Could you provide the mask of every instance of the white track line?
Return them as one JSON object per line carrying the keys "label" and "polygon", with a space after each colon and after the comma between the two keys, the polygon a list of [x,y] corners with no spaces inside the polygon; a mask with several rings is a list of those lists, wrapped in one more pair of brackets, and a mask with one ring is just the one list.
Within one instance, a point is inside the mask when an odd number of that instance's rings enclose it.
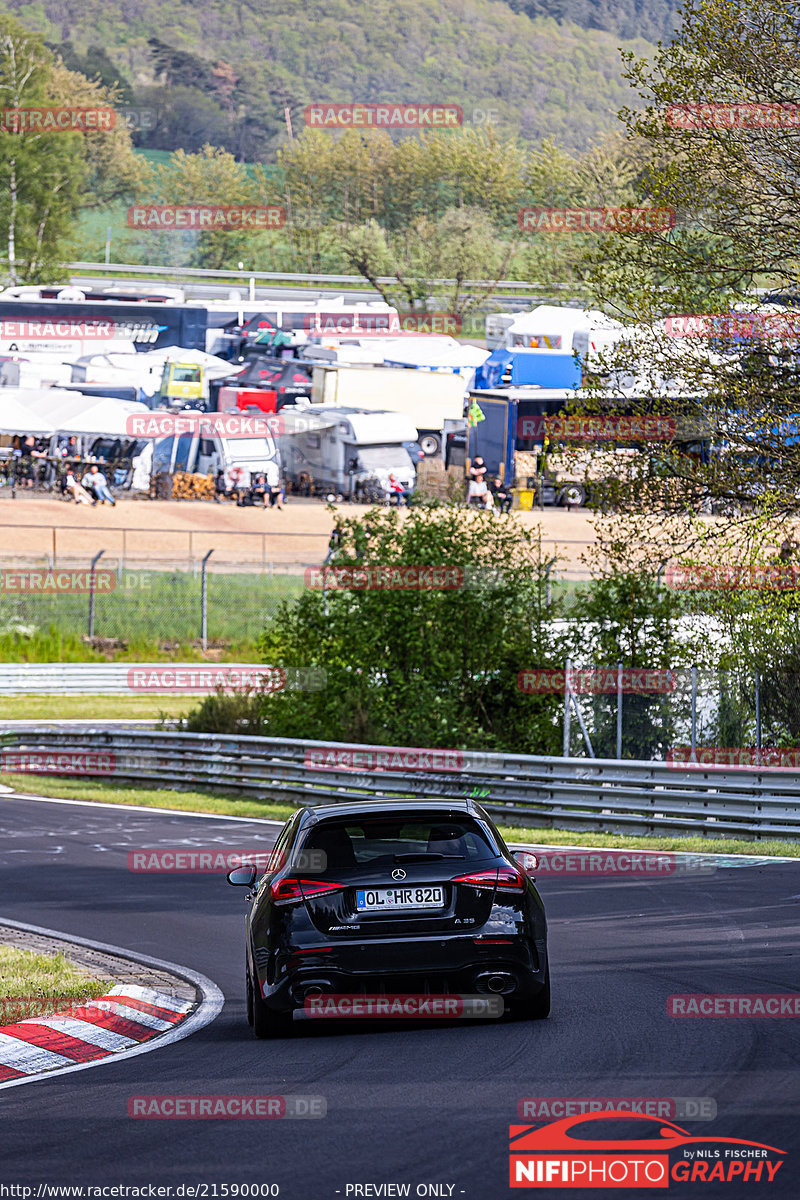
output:
{"label": "white track line", "polygon": [[20,799],[65,805],[73,805],[105,809],[163,814],[224,821],[266,824],[281,828],[286,821],[276,819],[249,817],[183,810],[132,804],[119,804],[97,801],[85,801],[23,793],[9,789],[9,799]]}
{"label": "white track line", "polygon": [[55,930],[20,922],[2,917],[0,919],[4,925],[17,929],[62,940],[69,943],[124,957],[139,964],[170,972],[194,985],[201,993],[200,1005],[186,1019],[154,1039],[119,1052],[109,1057],[90,1062],[60,1066],[44,1074],[25,1077],[0,1083],[0,1090],[33,1083],[40,1083],[70,1073],[98,1067],[152,1051],[186,1038],[212,1022],[222,1010],[225,998],[218,986],[207,977],[189,968],[119,947],[71,935]]}

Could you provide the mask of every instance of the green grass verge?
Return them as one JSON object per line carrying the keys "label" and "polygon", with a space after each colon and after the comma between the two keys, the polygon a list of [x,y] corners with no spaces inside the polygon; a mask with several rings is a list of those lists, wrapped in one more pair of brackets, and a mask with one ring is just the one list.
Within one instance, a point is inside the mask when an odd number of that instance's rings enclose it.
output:
{"label": "green grass verge", "polygon": [[113,696],[79,695],[56,696],[42,695],[11,697],[0,700],[0,720],[21,720],[110,719],[121,718],[158,720],[162,715],[169,717],[180,717],[198,702],[196,696],[166,695],[162,696],[146,694]]}
{"label": "green grass verge", "polygon": [[[237,816],[285,820],[295,810],[289,804],[253,799],[238,799],[213,791],[187,791],[126,787],[99,780],[65,780],[52,776],[8,774],[1,781],[18,791],[57,797],[120,804],[134,804],[155,808],[163,808]],[[736,854],[800,858],[800,843],[786,842],[775,839],[760,841],[740,839],[715,839],[696,836],[680,837],[667,835],[637,836],[502,825],[497,826],[506,841],[553,845],[684,851],[689,852]]]}
{"label": "green grass verge", "polygon": [[112,981],[90,977],[71,964],[62,953],[51,955],[23,950],[0,944],[0,1024],[7,1024],[29,1017],[43,1016],[82,1001],[102,995],[113,985]]}

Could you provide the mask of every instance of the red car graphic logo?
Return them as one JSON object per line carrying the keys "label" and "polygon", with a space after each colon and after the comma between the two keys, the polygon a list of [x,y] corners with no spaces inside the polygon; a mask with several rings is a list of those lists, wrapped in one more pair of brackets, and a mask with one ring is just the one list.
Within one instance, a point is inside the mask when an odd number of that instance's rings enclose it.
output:
{"label": "red car graphic logo", "polygon": [[[670,1187],[670,1182],[751,1181],[772,1181],[783,1161],[773,1161],[786,1152],[758,1141],[705,1134],[699,1137],[670,1122],[626,1110],[606,1110],[600,1113],[575,1115],[539,1127],[516,1125],[510,1127],[510,1187],[570,1187],[621,1188]],[[670,1165],[670,1151],[702,1146],[706,1149],[686,1152]],[[617,1127],[605,1137],[601,1136],[610,1121]],[[620,1135],[618,1126],[621,1121],[632,1135]]]}

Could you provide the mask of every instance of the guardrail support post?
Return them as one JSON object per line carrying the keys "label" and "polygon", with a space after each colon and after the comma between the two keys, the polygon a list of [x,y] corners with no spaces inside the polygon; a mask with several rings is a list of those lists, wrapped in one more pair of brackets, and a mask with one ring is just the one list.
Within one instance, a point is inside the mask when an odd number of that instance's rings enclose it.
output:
{"label": "guardrail support post", "polygon": [[97,563],[106,551],[100,550],[91,561],[90,572],[89,606],[88,621],[88,637],[93,639],[94,633],[95,611],[95,585],[96,577],[95,572]]}
{"label": "guardrail support post", "polygon": [[617,667],[617,702],[616,725],[616,756],[619,761],[622,757],[622,697],[623,665],[621,660],[618,660]]}
{"label": "guardrail support post", "polygon": [[201,568],[201,632],[202,648],[205,653],[207,647],[207,562],[214,551],[211,548],[202,559]]}
{"label": "guardrail support post", "polygon": [[571,659],[567,658],[565,665],[564,708],[563,741],[563,757],[568,758],[570,745],[570,720],[571,716],[570,695],[570,683]]}

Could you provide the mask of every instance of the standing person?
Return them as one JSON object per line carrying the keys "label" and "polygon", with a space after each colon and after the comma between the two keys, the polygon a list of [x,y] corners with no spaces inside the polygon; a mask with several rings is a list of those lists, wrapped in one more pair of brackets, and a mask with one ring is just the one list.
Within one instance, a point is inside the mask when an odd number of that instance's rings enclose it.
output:
{"label": "standing person", "polygon": [[283,510],[283,503],[285,495],[284,486],[277,463],[273,459],[267,463],[265,474],[266,487],[265,504],[266,508],[266,497],[269,497],[270,506],[277,506],[278,510]]}
{"label": "standing person", "polygon": [[489,484],[489,491],[493,502],[496,503],[501,513],[507,514],[510,510],[512,502],[512,494],[501,481],[499,477],[495,477]]}
{"label": "standing person", "polygon": [[214,496],[215,502],[219,503],[226,494],[227,490],[226,488],[225,473],[223,469],[219,468],[216,473],[214,481]]}
{"label": "standing person", "polygon": [[96,464],[92,464],[89,471],[85,473],[81,481],[82,486],[88,490],[94,497],[93,504],[109,502],[115,507],[116,502],[108,487],[106,476]]}
{"label": "standing person", "polygon": [[481,482],[485,481],[485,477],[487,473],[487,468],[484,459],[479,455],[472,460],[469,471],[469,475],[470,481]]}

